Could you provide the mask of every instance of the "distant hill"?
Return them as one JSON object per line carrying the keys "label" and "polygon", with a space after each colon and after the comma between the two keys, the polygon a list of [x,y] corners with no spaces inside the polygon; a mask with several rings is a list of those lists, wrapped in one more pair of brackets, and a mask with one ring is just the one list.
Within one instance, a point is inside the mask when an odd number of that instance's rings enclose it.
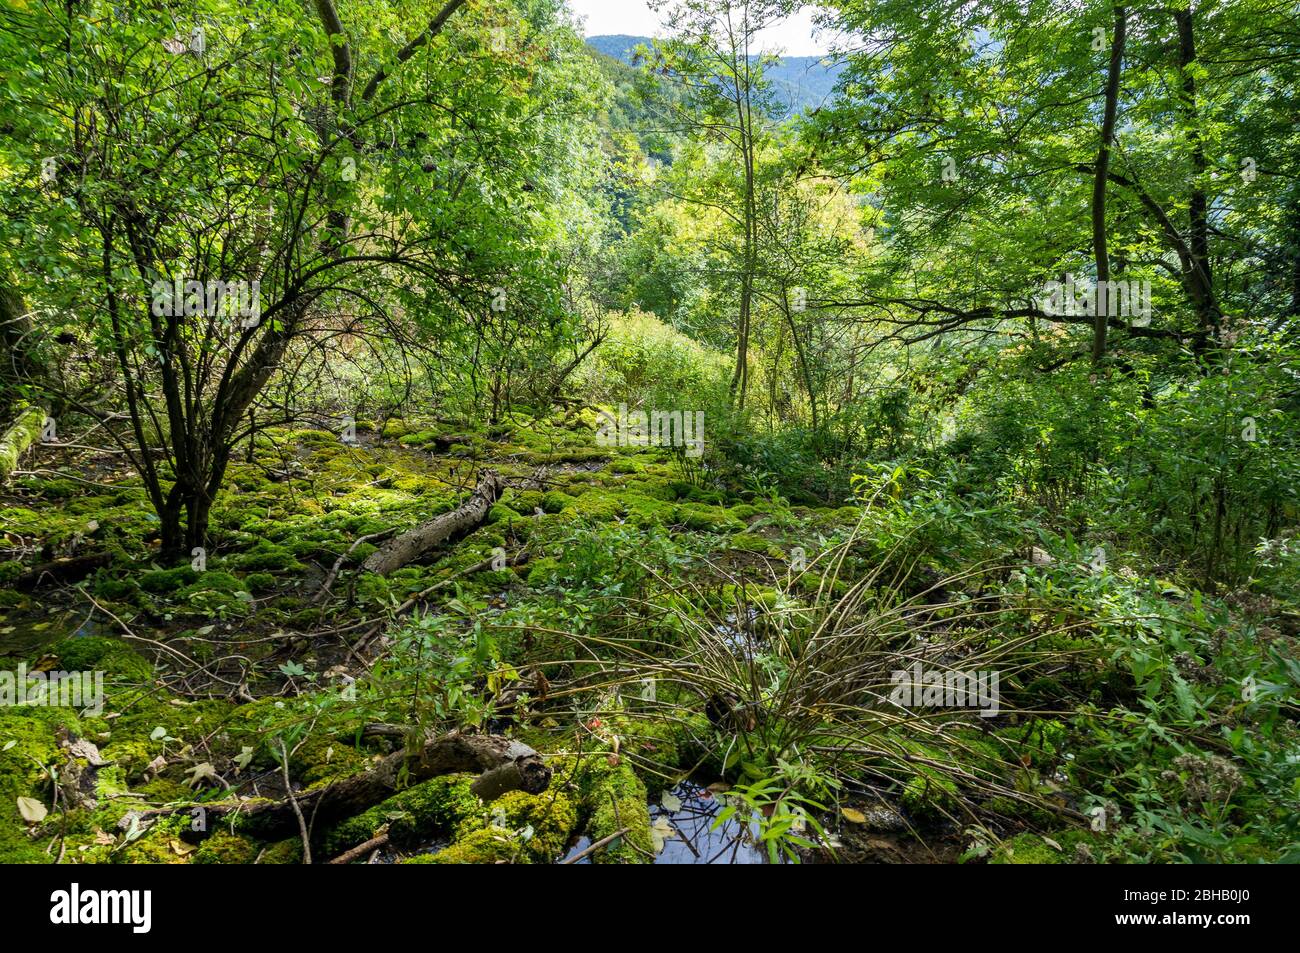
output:
{"label": "distant hill", "polygon": [[[766,75],[771,81],[778,100],[785,105],[787,114],[799,113],[819,107],[831,98],[836,80],[842,68],[842,64],[830,64],[821,56],[784,57],[774,66],[768,68]],[[585,40],[589,46],[603,54],[626,63],[631,63],[631,52],[638,44],[649,44],[651,37],[616,34],[589,37]]]}

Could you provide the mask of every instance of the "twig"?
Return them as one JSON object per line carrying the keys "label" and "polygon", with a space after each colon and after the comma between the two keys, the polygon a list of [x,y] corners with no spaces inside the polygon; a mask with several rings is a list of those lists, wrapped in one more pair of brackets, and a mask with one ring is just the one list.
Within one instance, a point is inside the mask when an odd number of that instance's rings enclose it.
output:
{"label": "twig", "polygon": [[347,864],[363,856],[367,851],[384,846],[389,842],[389,835],[386,828],[374,837],[352,848],[327,862],[330,865]]}
{"label": "twig", "polygon": [[561,865],[574,864],[598,851],[617,839],[630,832],[630,828],[621,828],[621,829],[593,843],[578,853],[561,861]]}
{"label": "twig", "polygon": [[307,865],[312,864],[309,838],[306,821],[294,795],[289,772],[289,757],[282,738],[279,742],[281,756],[281,764],[286,790],[286,795],[296,816],[299,825],[303,849],[303,863]]}

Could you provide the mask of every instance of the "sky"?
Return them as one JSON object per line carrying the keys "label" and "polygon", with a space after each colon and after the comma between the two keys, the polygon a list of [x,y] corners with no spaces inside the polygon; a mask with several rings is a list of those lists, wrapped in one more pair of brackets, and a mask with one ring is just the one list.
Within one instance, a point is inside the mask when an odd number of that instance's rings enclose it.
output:
{"label": "sky", "polygon": [[[653,36],[659,33],[659,19],[650,9],[646,0],[568,0],[569,5],[578,16],[586,20],[585,36],[624,34]],[[788,56],[805,56],[825,53],[829,48],[831,34],[827,32],[815,39],[813,35],[812,16],[813,8],[805,7],[798,13],[781,24],[766,31],[760,37],[761,50],[768,51],[779,50]]]}

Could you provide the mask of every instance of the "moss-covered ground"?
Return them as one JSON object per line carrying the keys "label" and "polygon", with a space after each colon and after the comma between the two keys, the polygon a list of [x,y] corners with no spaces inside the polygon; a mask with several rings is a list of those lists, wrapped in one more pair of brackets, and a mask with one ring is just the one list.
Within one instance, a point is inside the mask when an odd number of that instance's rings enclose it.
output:
{"label": "moss-covered ground", "polygon": [[[283,755],[296,793],[361,772],[405,742],[398,734],[366,732],[375,723],[401,726],[411,737],[452,728],[509,733],[542,752],[554,774],[549,790],[482,803],[469,791],[470,775],[451,775],[407,786],[360,814],[312,831],[313,856],[327,860],[386,831],[384,858],[406,862],[554,862],[581,836],[591,844],[619,834],[591,856],[595,862],[649,862],[656,852],[646,804],[687,774],[749,785],[771,770],[793,771],[777,714],[759,726],[741,709],[719,712],[696,684],[660,667],[658,679],[612,679],[602,646],[617,644],[622,658],[661,658],[690,645],[690,619],[723,632],[760,617],[768,644],[797,638],[795,619],[826,592],[836,597],[892,560],[920,577],[942,567],[942,544],[923,560],[870,543],[848,548],[832,571],[802,572],[802,563],[862,530],[863,506],[805,507],[701,474],[667,450],[600,448],[591,411],[480,428],[463,421],[399,420],[360,425],[355,445],[323,430],[272,430],[234,463],[216,509],[205,559],[178,568],[160,563],[155,518],[136,480],[115,461],[69,454],[0,492],[0,669],[103,673],[101,705],[0,705],[0,861],[43,863],[297,863],[303,856],[299,837],[265,839],[235,814],[206,811],[205,803],[285,796]],[[1105,852],[1108,834],[1071,783],[1067,731],[1080,732],[1079,712],[1132,689],[1085,639],[1060,635],[1058,651],[1088,657],[1082,666],[1030,673],[1009,688],[1032,702],[1065,694],[1074,717],[959,718],[916,735],[887,720],[860,743],[867,751],[842,778],[798,778],[824,850],[871,857],[873,799],[887,798],[892,837],[947,842],[947,856],[1007,863],[1081,861]],[[483,527],[385,578],[356,570],[385,534],[403,530],[457,506],[489,466],[510,484]],[[1232,768],[1189,761],[1167,783],[1168,795],[1207,803],[1243,788]],[[79,580],[18,585],[37,564],[95,552],[109,560]],[[740,650],[740,683],[779,685],[782,652],[760,661]],[[828,710],[798,743],[805,749],[840,745],[843,719]],[[747,787],[755,817],[780,812]],[[343,568],[326,595],[318,590],[338,560]],[[1018,624],[1043,628],[1047,605]]]}

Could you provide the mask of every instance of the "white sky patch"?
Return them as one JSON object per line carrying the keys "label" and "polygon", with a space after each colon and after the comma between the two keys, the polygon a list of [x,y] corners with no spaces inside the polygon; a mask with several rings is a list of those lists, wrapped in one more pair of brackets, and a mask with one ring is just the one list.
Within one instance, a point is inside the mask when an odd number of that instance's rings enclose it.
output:
{"label": "white sky patch", "polygon": [[[646,0],[568,0],[569,6],[586,23],[584,36],[619,34],[655,36],[661,33],[660,19],[650,8]],[[817,55],[828,52],[832,35],[825,30],[820,37],[815,37],[812,20],[813,8],[804,7],[792,17],[760,34],[760,47],[762,51],[777,51],[790,56],[806,56]]]}

